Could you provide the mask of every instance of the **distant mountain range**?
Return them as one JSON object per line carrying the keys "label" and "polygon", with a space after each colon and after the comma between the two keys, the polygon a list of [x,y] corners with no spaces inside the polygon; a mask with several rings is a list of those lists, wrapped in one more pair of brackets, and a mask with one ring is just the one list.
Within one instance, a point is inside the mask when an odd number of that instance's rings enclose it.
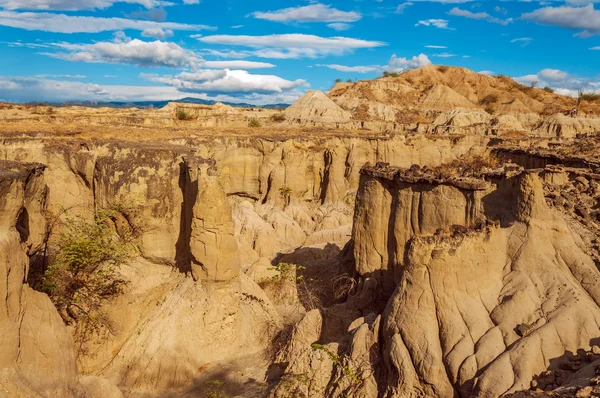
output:
{"label": "distant mountain range", "polygon": [[[219,101],[206,100],[187,97],[182,99],[167,101],[150,101],[128,102],[108,102],[86,101],[47,102],[30,102],[29,105],[52,106],[58,107],[67,106],[76,106],[91,107],[95,108],[100,107],[129,108],[127,107],[148,108],[162,108],[170,102],[189,103],[194,104],[213,105]],[[254,105],[246,103],[241,103],[221,102],[224,104],[236,107],[249,108],[265,108],[269,109],[286,108],[291,104],[280,104]]]}

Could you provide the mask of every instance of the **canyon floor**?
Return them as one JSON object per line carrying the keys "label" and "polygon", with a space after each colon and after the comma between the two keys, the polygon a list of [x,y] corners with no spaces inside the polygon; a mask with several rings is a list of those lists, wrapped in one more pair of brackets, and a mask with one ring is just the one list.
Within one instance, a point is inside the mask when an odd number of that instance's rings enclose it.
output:
{"label": "canyon floor", "polygon": [[[557,95],[548,90],[520,85],[507,77],[482,75],[460,68],[427,66],[392,77],[335,85],[328,94],[311,90],[287,109],[244,109],[218,104],[212,106],[172,103],[161,109],[56,107],[48,105],[0,104],[0,397],[576,397],[600,396],[600,104]],[[580,110],[576,118],[568,115],[574,105]]]}

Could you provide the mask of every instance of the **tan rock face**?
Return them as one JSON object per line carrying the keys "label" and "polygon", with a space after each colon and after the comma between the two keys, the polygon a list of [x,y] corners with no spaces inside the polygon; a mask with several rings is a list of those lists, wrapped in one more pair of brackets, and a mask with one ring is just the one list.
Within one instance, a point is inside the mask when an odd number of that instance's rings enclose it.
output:
{"label": "tan rock face", "polygon": [[401,174],[397,169],[385,167],[363,168],[360,188],[357,196],[353,234],[356,269],[362,277],[374,277],[381,282],[388,294],[394,289],[403,273],[407,244],[414,236],[423,234],[432,235],[438,230],[447,231],[453,226],[473,227],[483,216],[482,198],[488,188],[486,183],[462,184],[458,181],[437,182],[424,180]]}
{"label": "tan rock face", "polygon": [[[598,332],[597,325],[599,314],[597,285],[600,275],[591,258],[581,249],[580,239],[557,213],[547,207],[543,194],[541,180],[536,173],[524,173],[506,186],[514,187],[516,200],[504,204],[515,207],[506,214],[512,214],[513,220],[506,228],[494,227],[455,233],[453,237],[432,234],[431,229],[417,233],[400,250],[385,244],[385,235],[365,235],[360,225],[366,220],[357,208],[354,239],[357,250],[357,265],[379,263],[372,260],[360,262],[365,242],[378,242],[392,254],[401,252],[404,263],[392,259],[391,264],[403,266],[399,282],[383,315],[382,352],[388,375],[383,383],[393,396],[451,396],[457,393],[463,396],[496,396],[528,387],[532,377],[550,365],[549,359],[561,356],[565,352],[588,347]],[[366,217],[373,223],[364,230],[389,230],[390,210],[382,217]],[[374,184],[372,175],[366,175],[361,189],[373,195],[378,190],[380,198],[386,196],[382,187],[369,192],[369,184]],[[370,206],[394,208],[392,198]],[[442,228],[445,220],[432,218],[432,227],[436,223]],[[379,177],[388,188],[385,192],[390,192],[390,179]],[[447,216],[454,213],[449,207],[440,212]],[[411,226],[398,229],[402,231],[417,231]],[[481,195],[480,204],[487,201],[486,195]],[[396,190],[397,182],[391,184]]]}
{"label": "tan rock face", "polygon": [[218,177],[214,162],[201,159],[188,159],[186,161],[191,187],[197,187],[192,211],[190,244],[191,264],[191,271],[195,279],[214,281],[226,281],[238,276],[240,271],[240,255],[234,233],[234,224],[231,216],[232,212]]}
{"label": "tan rock face", "polygon": [[26,285],[29,261],[28,254],[32,255],[40,250],[45,234],[45,221],[43,214],[46,203],[46,188],[43,177],[44,166],[37,164],[28,164],[9,162],[0,162],[0,237],[0,323],[0,391],[8,396],[72,396],[78,388],[75,355],[71,338],[58,313],[46,295],[32,290]]}

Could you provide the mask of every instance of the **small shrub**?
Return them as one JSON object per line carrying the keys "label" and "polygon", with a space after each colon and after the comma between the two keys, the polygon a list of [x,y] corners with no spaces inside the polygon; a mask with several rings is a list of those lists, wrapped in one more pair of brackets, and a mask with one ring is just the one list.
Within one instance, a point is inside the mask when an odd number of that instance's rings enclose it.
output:
{"label": "small shrub", "polygon": [[442,73],[445,73],[448,69],[449,71],[449,67],[447,66],[438,66],[437,70]]}
{"label": "small shrub", "polygon": [[220,380],[216,379],[214,380],[209,380],[205,382],[206,390],[206,398],[227,398],[226,394],[223,390],[225,383]]}
{"label": "small shrub", "polygon": [[490,105],[489,105],[485,107],[484,110],[491,115],[493,115],[495,112],[495,108],[494,108]]}
{"label": "small shrub", "polygon": [[542,89],[545,91],[549,93],[554,93],[554,89],[553,89],[550,87],[546,86]]}
{"label": "small shrub", "polygon": [[282,122],[286,120],[286,117],[284,113],[278,113],[271,116],[271,121],[276,122]]}
{"label": "small shrub", "polygon": [[401,73],[397,72],[384,71],[383,73],[383,77],[393,77],[391,78],[399,77]]}
{"label": "small shrub", "polygon": [[498,101],[498,96],[495,94],[488,94],[481,100],[480,101],[480,105],[487,105],[495,103]]}
{"label": "small shrub", "polygon": [[193,120],[195,117],[192,113],[187,111],[183,108],[176,108],[176,118],[179,120],[186,121]]}
{"label": "small shrub", "polygon": [[338,84],[336,83],[341,83],[343,80],[340,78],[338,78],[334,80],[334,83]]}
{"label": "small shrub", "polygon": [[287,207],[291,202],[291,198],[292,190],[290,187],[286,186],[282,186],[281,188],[280,186],[279,193],[280,197],[284,200],[284,207]]}
{"label": "small shrub", "polygon": [[42,277],[41,290],[48,294],[66,324],[75,324],[75,332],[80,349],[89,334],[104,328],[112,329],[108,319],[102,311],[103,304],[121,294],[125,283],[120,277],[118,271],[119,266],[129,260],[135,253],[135,246],[133,242],[139,231],[134,229],[122,236],[118,232],[117,220],[124,216],[116,209],[97,210],[90,218],[83,215],[71,215],[68,211],[64,211],[59,233],[55,236],[49,235],[48,252],[50,263]]}
{"label": "small shrub", "polygon": [[333,289],[334,299],[339,300],[344,299],[354,292],[355,292],[358,285],[357,280],[347,274],[342,274],[333,279]]}
{"label": "small shrub", "polygon": [[530,87],[532,88],[536,88],[538,86],[539,82],[537,81],[531,81],[530,83]]}
{"label": "small shrub", "polygon": [[248,126],[252,128],[258,128],[262,126],[262,123],[256,118],[251,118],[248,123]]}
{"label": "small shrub", "polygon": [[591,102],[599,101],[600,99],[600,94],[588,93],[582,93],[580,97],[582,101],[583,100]]}

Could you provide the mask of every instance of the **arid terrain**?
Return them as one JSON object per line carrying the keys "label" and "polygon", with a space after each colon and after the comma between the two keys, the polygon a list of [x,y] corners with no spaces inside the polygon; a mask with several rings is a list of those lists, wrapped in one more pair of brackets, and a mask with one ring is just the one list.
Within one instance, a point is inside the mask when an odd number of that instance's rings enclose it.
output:
{"label": "arid terrain", "polygon": [[310,91],[287,109],[255,109],[171,103],[162,109],[61,107],[0,103],[0,397],[544,397],[600,397],[600,102],[557,95],[549,90],[521,85],[508,77],[483,75],[457,67],[427,66],[395,76],[335,85],[328,93]]}

